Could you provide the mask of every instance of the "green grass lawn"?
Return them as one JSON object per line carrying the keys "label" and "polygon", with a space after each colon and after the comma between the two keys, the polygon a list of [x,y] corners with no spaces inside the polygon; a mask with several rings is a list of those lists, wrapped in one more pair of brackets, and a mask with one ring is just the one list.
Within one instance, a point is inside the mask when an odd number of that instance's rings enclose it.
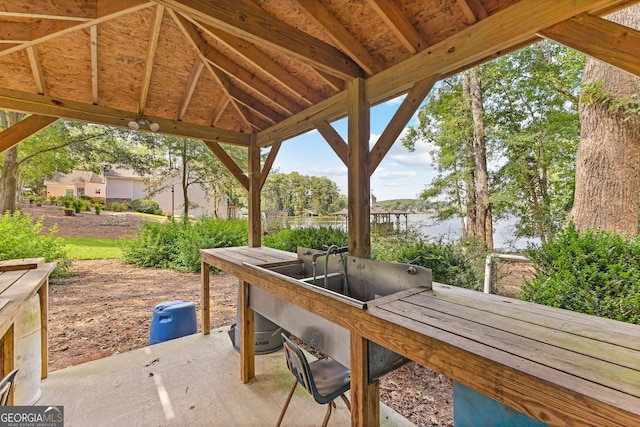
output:
{"label": "green grass lawn", "polygon": [[122,258],[122,252],[119,245],[120,240],[116,239],[98,238],[62,238],[67,248],[70,259],[78,260],[87,259],[107,259]]}

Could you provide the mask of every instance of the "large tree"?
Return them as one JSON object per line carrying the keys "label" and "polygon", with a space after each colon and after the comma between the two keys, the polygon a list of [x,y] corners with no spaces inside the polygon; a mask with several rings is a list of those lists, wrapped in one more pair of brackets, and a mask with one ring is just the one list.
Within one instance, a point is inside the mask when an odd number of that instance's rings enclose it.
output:
{"label": "large tree", "polygon": [[[604,230],[610,230],[630,236],[637,236],[640,211],[640,116],[638,112],[640,79],[605,63],[590,58],[586,64],[583,77],[583,101],[580,106],[581,133],[576,168],[575,200],[570,216],[579,231],[597,227]],[[635,29],[640,28],[640,5],[636,5],[609,15],[610,20]]]}

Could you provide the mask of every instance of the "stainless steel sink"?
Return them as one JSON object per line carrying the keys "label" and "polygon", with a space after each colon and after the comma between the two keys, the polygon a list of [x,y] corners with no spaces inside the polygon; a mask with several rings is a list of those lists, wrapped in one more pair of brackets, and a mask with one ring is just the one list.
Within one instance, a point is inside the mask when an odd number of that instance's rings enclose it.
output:
{"label": "stainless steel sink", "polygon": [[[432,280],[431,270],[422,267],[405,264],[383,262],[334,254],[313,257],[317,251],[299,247],[297,260],[289,264],[269,268],[265,270],[292,278],[303,287],[313,286],[347,303],[363,303],[401,291],[418,287],[431,288]],[[350,366],[350,334],[349,330],[280,298],[256,286],[250,286],[249,304],[254,310],[315,348],[346,366]],[[369,346],[370,382],[405,363],[406,359],[370,341]],[[316,262],[314,275],[313,258]],[[325,261],[327,267],[325,276]]]}

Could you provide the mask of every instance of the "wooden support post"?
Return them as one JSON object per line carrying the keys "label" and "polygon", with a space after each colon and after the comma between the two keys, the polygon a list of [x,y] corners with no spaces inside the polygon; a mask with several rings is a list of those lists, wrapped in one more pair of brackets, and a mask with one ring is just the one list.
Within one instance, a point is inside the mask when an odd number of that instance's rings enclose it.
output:
{"label": "wooden support post", "polygon": [[19,143],[57,120],[58,118],[38,115],[32,115],[0,132],[0,153],[1,153]]}
{"label": "wooden support post", "polygon": [[348,237],[349,253],[353,256],[364,258],[370,258],[370,177],[368,163],[370,128],[370,113],[365,94],[365,81],[361,79],[355,79],[349,84],[348,93],[348,222]]}
{"label": "wooden support post", "polygon": [[261,190],[260,185],[261,180],[260,159],[260,147],[257,146],[255,134],[252,134],[251,142],[249,148],[248,162],[249,182],[248,197],[249,211],[248,218],[249,238],[248,247],[261,247],[261,209],[260,194]]}
{"label": "wooden support post", "polygon": [[47,378],[48,374],[48,277],[44,284],[38,290],[40,305],[41,327],[41,379]]}
{"label": "wooden support post", "polygon": [[202,288],[202,332],[204,336],[210,334],[210,275],[209,264],[203,261],[201,264]]}
{"label": "wooden support post", "polygon": [[254,311],[249,305],[249,283],[241,281],[239,289],[240,295],[240,347],[241,379],[243,383],[249,382],[255,375],[255,362],[254,357],[255,353],[254,322]]}
{"label": "wooden support post", "polygon": [[[3,340],[3,370],[2,377],[6,376],[9,373],[15,368],[15,341],[14,324],[12,323],[9,328],[5,333]],[[9,406],[13,405],[13,397],[14,393],[11,393],[8,403]]]}
{"label": "wooden support post", "polygon": [[350,338],[350,343],[351,353],[350,358],[351,388],[350,392],[352,409],[351,412],[352,427],[374,427],[380,425],[379,392],[379,384],[377,381],[369,385],[368,352],[368,340],[351,331]]}

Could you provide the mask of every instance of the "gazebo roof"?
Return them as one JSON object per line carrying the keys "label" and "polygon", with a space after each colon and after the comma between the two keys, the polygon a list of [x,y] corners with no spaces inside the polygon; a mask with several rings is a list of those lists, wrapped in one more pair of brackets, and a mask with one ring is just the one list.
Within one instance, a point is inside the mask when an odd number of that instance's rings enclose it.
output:
{"label": "gazebo roof", "polygon": [[143,117],[160,125],[159,132],[248,146],[254,132],[259,146],[268,146],[346,114],[345,90],[348,82],[359,77],[367,80],[367,100],[371,105],[401,94],[425,78],[441,78],[536,40],[540,34],[572,44],[569,35],[585,24],[583,18],[601,15],[636,1],[622,0],[576,1],[543,0],[353,1],[310,0],[218,0],[209,2],[182,0],[39,0],[28,1],[0,0],[0,108],[37,114],[125,127],[132,119]]}

